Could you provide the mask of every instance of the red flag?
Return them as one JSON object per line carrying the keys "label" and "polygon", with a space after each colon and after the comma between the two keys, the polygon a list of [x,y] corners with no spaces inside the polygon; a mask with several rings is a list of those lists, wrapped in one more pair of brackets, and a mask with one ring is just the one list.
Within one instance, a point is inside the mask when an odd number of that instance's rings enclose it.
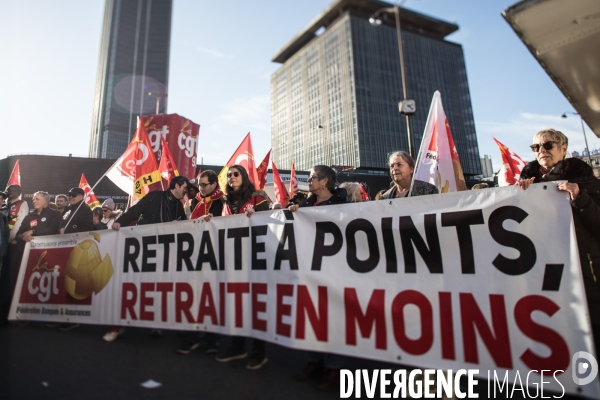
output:
{"label": "red flag", "polygon": [[202,173],[202,169],[199,169],[197,175],[196,174],[196,179],[197,179],[199,180]]}
{"label": "red flag", "polygon": [[298,183],[295,170],[295,164],[293,160],[292,161],[291,166],[290,187],[289,193],[291,198],[292,197],[298,193]]}
{"label": "red flag", "polygon": [[167,180],[167,186],[173,177],[179,176],[179,173],[177,167],[169,149],[168,145],[165,140],[163,136],[160,136],[161,144],[161,155],[159,167],[160,174],[163,180]]}
{"label": "red flag", "polygon": [[88,206],[92,209],[96,207],[100,207],[101,204],[92,190],[83,172],[80,181],[79,188],[83,189],[85,195],[84,200]]}
{"label": "red flag", "polygon": [[361,191],[361,197],[363,201],[369,201],[370,199],[368,194],[367,193],[363,183],[361,181],[360,185]]}
{"label": "red flag", "polygon": [[272,168],[274,188],[275,197],[277,202],[279,202],[284,208],[288,205],[290,197],[281,179],[278,171],[275,164],[272,161]]}
{"label": "red flag", "polygon": [[257,189],[264,190],[266,183],[268,172],[268,166],[270,158],[271,152],[273,150],[269,150],[269,151],[259,166],[258,165],[257,171],[259,186]]}
{"label": "red flag", "polygon": [[11,185],[15,184],[20,186],[21,184],[20,170],[19,163],[20,159],[17,159],[7,184],[7,187]]}
{"label": "red flag", "polygon": [[131,142],[123,154],[107,172],[105,175],[115,183],[120,188],[131,196],[131,205],[135,204],[146,194],[152,190],[150,185],[161,182],[161,178],[158,167],[142,118],[140,118],[136,132]]}
{"label": "red flag", "polygon": [[250,134],[249,132],[240,145],[236,150],[230,159],[220,172],[218,176],[218,180],[222,191],[224,192],[227,184],[227,172],[230,166],[235,165],[240,165],[245,168],[249,176],[250,181],[257,187],[259,182],[255,164],[253,150]]}
{"label": "red flag", "polygon": [[506,186],[515,184],[519,180],[522,169],[527,163],[523,160],[515,153],[510,150],[504,145],[496,139],[492,137],[499,148],[501,155],[503,165],[498,175],[498,182],[499,186]]}

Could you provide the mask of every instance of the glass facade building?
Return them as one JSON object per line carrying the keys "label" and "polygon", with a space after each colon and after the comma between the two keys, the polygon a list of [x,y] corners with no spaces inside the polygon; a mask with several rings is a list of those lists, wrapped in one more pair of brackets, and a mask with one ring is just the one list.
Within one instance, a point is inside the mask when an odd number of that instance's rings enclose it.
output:
{"label": "glass facade building", "polygon": [[[293,159],[298,170],[307,170],[317,164],[348,166],[367,173],[387,174],[387,154],[397,150],[409,151],[405,118],[399,113],[398,103],[403,97],[397,36],[393,15],[379,27],[369,24],[369,16],[382,7],[392,7],[386,2],[339,0],[316,18],[314,24],[308,27],[273,57],[273,61],[284,64],[271,76],[272,132],[273,159],[279,168],[289,168]],[[444,40],[444,36],[459,28],[455,25],[404,9],[402,13],[402,33],[408,97],[416,100],[417,113],[411,117],[413,145],[418,152],[434,92],[439,89],[465,176],[472,176],[482,174],[463,51],[460,45]]]}
{"label": "glass facade building", "polygon": [[[137,117],[146,114],[152,114],[156,111],[157,98],[149,95],[164,97],[167,93],[169,65],[172,6],[172,0],[106,0],[95,94],[89,156],[95,158],[110,158],[115,159],[121,156],[134,134],[137,124]],[[166,98],[160,98],[159,108],[161,112],[166,112]]]}

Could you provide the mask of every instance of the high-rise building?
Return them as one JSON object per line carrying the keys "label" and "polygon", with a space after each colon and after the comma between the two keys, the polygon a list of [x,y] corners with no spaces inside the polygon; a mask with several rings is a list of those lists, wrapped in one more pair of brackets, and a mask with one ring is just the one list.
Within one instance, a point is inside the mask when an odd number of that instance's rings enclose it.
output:
{"label": "high-rise building", "polygon": [[97,77],[89,155],[95,158],[117,158],[124,152],[134,133],[138,116],[154,113],[158,103],[159,110],[166,113],[166,97],[168,85],[172,5],[172,0],[106,0]]}
{"label": "high-rise building", "polygon": [[494,174],[491,157],[488,155],[483,155],[485,156],[481,158],[481,163],[482,171],[481,175],[484,177],[490,177],[494,175]]}
{"label": "high-rise building", "polygon": [[[271,76],[272,132],[273,159],[278,167],[287,168],[293,159],[298,169],[305,170],[316,164],[349,166],[366,173],[387,174],[387,154],[396,150],[409,151],[405,118],[399,113],[398,102],[403,99],[403,91],[394,14],[381,14],[386,18],[379,27],[369,24],[369,17],[382,8],[393,6],[387,2],[368,0],[336,0],[272,57],[272,61],[284,64]],[[463,51],[461,45],[445,40],[446,36],[459,29],[457,25],[405,9],[401,9],[401,23],[408,97],[416,100],[417,113],[411,117],[413,145],[418,152],[434,91],[439,90],[464,172],[467,177],[482,174]]]}

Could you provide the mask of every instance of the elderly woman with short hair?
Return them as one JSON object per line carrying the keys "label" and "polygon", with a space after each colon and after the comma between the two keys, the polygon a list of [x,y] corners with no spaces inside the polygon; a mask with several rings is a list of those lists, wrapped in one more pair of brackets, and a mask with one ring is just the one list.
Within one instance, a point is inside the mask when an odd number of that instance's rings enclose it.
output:
{"label": "elderly woman with short hair", "polygon": [[401,198],[411,196],[417,196],[433,194],[438,194],[438,190],[436,186],[426,182],[418,180],[414,181],[410,195],[408,194],[412,180],[415,167],[415,161],[407,152],[401,151],[397,151],[390,154],[389,159],[389,164],[390,174],[393,181],[394,185],[379,198],[379,200],[384,200],[396,198]]}
{"label": "elderly woman with short hair", "polygon": [[534,183],[556,181],[562,181],[557,185],[559,190],[568,192],[570,197],[584,284],[596,347],[600,346],[600,278],[600,181],[594,176],[592,167],[580,159],[574,158],[567,158],[568,138],[561,132],[554,129],[544,129],[535,135],[531,147],[537,159],[530,162],[522,169],[520,180],[516,185],[525,190]]}

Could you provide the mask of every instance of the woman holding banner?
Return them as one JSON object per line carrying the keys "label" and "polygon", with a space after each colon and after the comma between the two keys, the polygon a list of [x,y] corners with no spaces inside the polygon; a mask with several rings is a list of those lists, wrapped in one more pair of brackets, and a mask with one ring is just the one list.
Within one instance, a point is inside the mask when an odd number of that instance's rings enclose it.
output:
{"label": "woman holding banner", "polygon": [[437,187],[427,182],[416,180],[414,181],[410,195],[408,195],[413,177],[415,166],[415,161],[409,154],[403,151],[397,151],[390,154],[389,161],[390,175],[395,185],[384,193],[378,200],[386,200],[396,198],[401,198],[409,196],[417,196],[433,194],[438,194]]}
{"label": "woman holding banner", "polygon": [[[316,165],[311,170],[307,180],[311,194],[308,199],[301,207],[319,206],[337,204],[342,204],[347,202],[347,197],[346,190],[342,188],[336,188],[336,172],[331,168],[324,165]],[[308,362],[304,369],[304,371],[296,376],[297,381],[305,381],[313,377],[322,376],[323,378],[316,388],[323,390],[327,390],[339,387],[340,373],[345,357],[337,354],[307,351]],[[288,209],[293,212],[297,211],[301,206],[292,205]]]}
{"label": "woman holding banner", "polygon": [[523,168],[519,181],[515,184],[525,190],[534,183],[555,181],[559,190],[568,192],[570,197],[582,272],[596,348],[600,349],[600,272],[600,181],[594,176],[592,167],[580,159],[574,158],[566,158],[568,143],[568,139],[562,132],[552,129],[546,129],[539,132],[534,136],[531,147],[537,159],[529,163]]}
{"label": "woman holding banner", "polygon": [[[223,208],[222,216],[241,214],[246,214],[249,218],[255,211],[269,211],[269,206],[268,197],[265,192],[255,189],[254,184],[250,180],[247,172],[245,168],[239,165],[234,165],[229,168],[227,175],[227,185],[225,189],[226,202]],[[245,350],[245,338],[234,336],[229,346],[225,348],[222,342],[220,353],[215,359],[220,362],[227,362],[247,357]],[[251,370],[255,370],[259,369],[266,364],[268,360],[265,354],[265,342],[258,339],[254,339],[253,344],[253,349],[249,360],[246,367]],[[204,218],[208,222],[211,218],[208,216]]]}

